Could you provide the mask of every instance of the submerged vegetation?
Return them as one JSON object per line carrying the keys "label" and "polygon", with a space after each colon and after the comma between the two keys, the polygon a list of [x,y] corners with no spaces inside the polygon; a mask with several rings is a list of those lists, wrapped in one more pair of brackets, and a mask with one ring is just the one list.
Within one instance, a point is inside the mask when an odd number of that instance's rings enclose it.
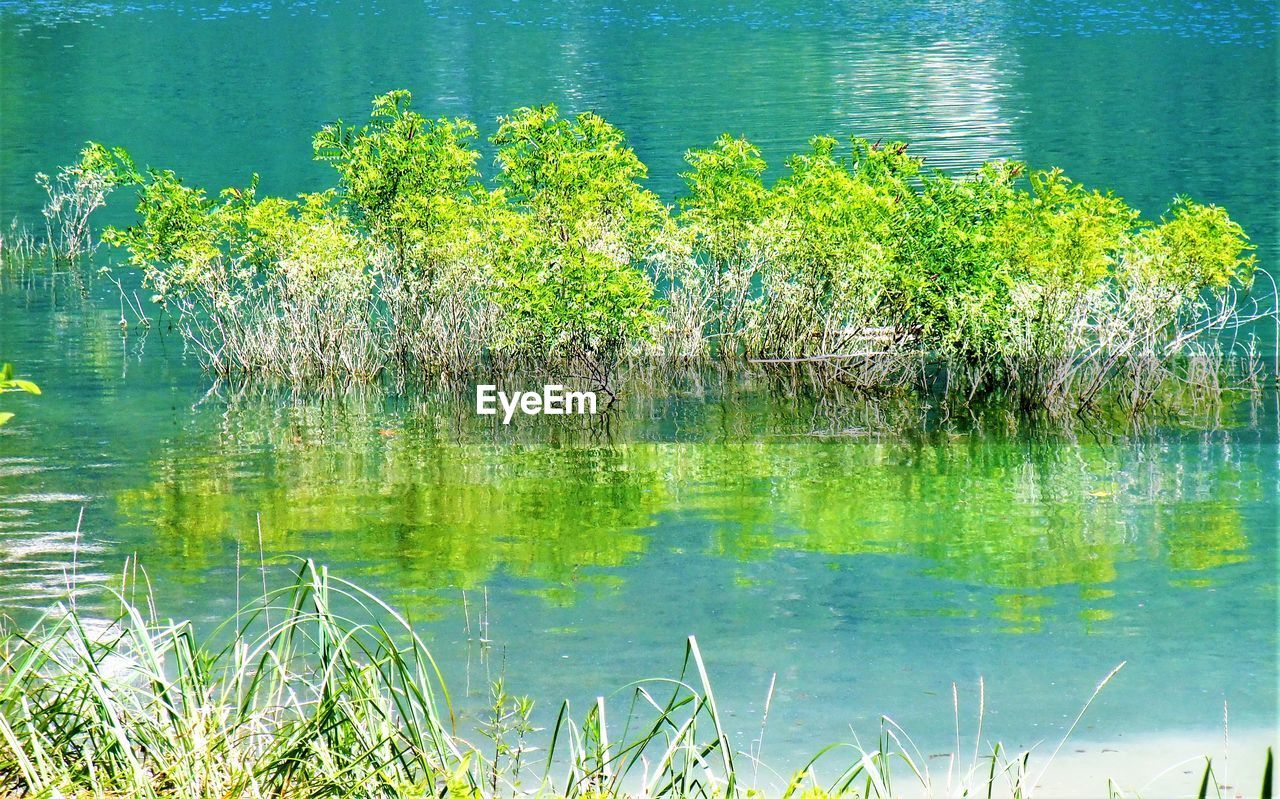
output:
{"label": "submerged vegetation", "polygon": [[[50,797],[422,797],[456,796],[495,799],[506,796],[682,798],[757,797],[768,702],[759,736],[743,752],[729,739],[697,641],[688,638],[683,667],[676,678],[638,680],[608,701],[602,696],[582,712],[563,703],[547,730],[534,727],[534,703],[509,694],[500,678],[493,686],[490,709],[472,724],[459,718],[430,650],[405,617],[367,592],[308,562],[299,569],[296,581],[246,606],[206,638],[188,622],[161,621],[149,593],[139,598],[136,580],[115,595],[122,613],[108,624],[74,607],[49,614],[25,632],[0,632],[0,790],[8,795]],[[888,799],[902,795],[1031,796],[1093,701],[1123,665],[1102,679],[1058,744],[1047,753],[1007,751],[982,739],[981,724],[970,754],[960,752],[958,698],[956,710],[956,749],[932,765],[906,732],[886,717],[873,745],[830,746],[773,788],[783,799],[841,797]],[[1211,763],[1204,764],[1199,797],[1222,794]],[[1098,787],[1098,796],[1132,796],[1112,784]],[[1264,797],[1269,795],[1272,768],[1269,752],[1263,777]]]}
{"label": "submerged vegetation", "polygon": [[1026,409],[1080,409],[1107,398],[1139,411],[1163,393],[1213,395],[1263,379],[1253,337],[1239,333],[1267,313],[1246,296],[1259,271],[1244,231],[1221,208],[1178,197],[1159,222],[1147,221],[1113,194],[1086,189],[1055,169],[1031,173],[1019,162],[992,162],[966,177],[927,172],[905,144],[815,137],[770,186],[761,152],[748,141],[728,136],[686,155],[685,190],[673,209],[643,186],[647,171],[619,130],[591,112],[564,119],[553,106],[520,109],[498,121],[495,178],[482,180],[477,126],[464,119],[429,119],[412,110],[408,91],[376,97],[369,123],[327,125],[315,135],[314,154],[338,173],[335,188],[293,199],[260,196],[256,179],[213,196],[164,169],[138,170],[125,152],[90,144],[79,163],[50,182],[50,247],[73,256],[91,247],[86,217],[117,185],[138,185],[137,224],[105,231],[104,240],[122,249],[207,367],[218,375],[262,375],[294,381],[368,381],[382,374],[464,376],[483,370],[541,369],[611,390],[621,369],[645,362],[750,362],[776,369],[808,368],[822,379],[869,391],[920,389],[968,399],[999,394]]}

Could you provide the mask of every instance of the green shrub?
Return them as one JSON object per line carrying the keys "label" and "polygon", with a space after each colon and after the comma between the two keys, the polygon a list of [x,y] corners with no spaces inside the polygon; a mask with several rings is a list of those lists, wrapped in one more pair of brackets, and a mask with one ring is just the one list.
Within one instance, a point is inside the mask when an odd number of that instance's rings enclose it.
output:
{"label": "green shrub", "polygon": [[375,297],[372,252],[353,224],[335,208],[332,192],[304,195],[295,200],[257,197],[257,175],[246,189],[225,189],[217,201],[185,185],[171,171],[151,171],[139,193],[138,224],[125,230],[109,229],[104,236],[109,242],[128,249],[130,262],[142,269],[145,283],[155,291],[154,299],[172,312],[186,339],[194,345],[208,368],[218,374],[258,373],[298,380],[325,379],[370,379],[383,368]]}
{"label": "green shrub", "polygon": [[654,194],[641,186],[647,172],[619,130],[592,113],[581,114],[572,120],[562,119],[554,106],[521,109],[502,119],[492,141],[498,148],[498,190],[511,207],[501,216],[493,295],[502,313],[500,346],[514,353],[565,361],[602,387],[628,347],[649,337],[657,319],[653,283],[639,264],[651,256],[666,217],[666,209]]}
{"label": "green shrub", "polygon": [[[1105,389],[1113,388],[1130,408],[1139,409],[1151,403],[1161,387],[1172,383],[1215,397],[1224,389],[1225,363],[1229,354],[1223,335],[1244,325],[1236,292],[1249,289],[1257,266],[1245,233],[1222,209],[1177,198],[1159,225],[1145,227],[1128,238],[1111,277],[1090,307],[1088,333],[1081,344],[1090,354],[1071,394],[1077,404],[1092,404]],[[1250,386],[1259,382],[1255,348],[1246,342],[1243,382]],[[1256,316],[1276,318],[1275,310]]]}
{"label": "green shrub", "polygon": [[722,135],[711,148],[690,150],[684,157],[691,170],[682,173],[688,191],[680,200],[679,226],[668,227],[657,261],[667,304],[661,344],[667,353],[682,359],[699,358],[714,353],[724,356],[738,355],[752,293],[763,258],[761,229],[769,194],[761,178],[767,166],[758,149],[745,139]]}
{"label": "green shrub", "polygon": [[1249,252],[1253,249],[1239,224],[1231,220],[1224,209],[1216,206],[1198,204],[1184,197],[1178,197],[1160,224],[1143,230],[1134,241],[1137,270],[1131,277],[1138,280],[1175,286],[1189,293],[1248,285],[1256,268],[1256,257]]}
{"label": "green shrub", "polygon": [[122,148],[108,148],[90,141],[81,152],[79,160],[74,164],[63,167],[52,177],[43,173],[36,174],[36,181],[46,192],[46,201],[42,209],[46,230],[46,247],[53,256],[73,259],[91,252],[94,248],[89,221],[93,213],[105,205],[109,194],[118,186],[136,183],[140,178],[134,163]]}
{"label": "green shrub", "polygon": [[1029,192],[1017,184],[1024,167],[1018,163],[988,164],[970,178],[957,180],[938,175],[926,179],[920,202],[921,215],[912,232],[912,251],[919,296],[920,324],[928,347],[951,362],[951,370],[969,383],[970,392],[986,384],[1015,388],[1025,401],[1040,405],[1084,343],[1090,297],[1109,281],[1118,255],[1137,221],[1137,214],[1114,196],[1086,190],[1055,170],[1031,174]]}
{"label": "green shrub", "polygon": [[393,349],[403,364],[460,374],[477,365],[494,342],[495,310],[491,295],[494,254],[491,247],[502,204],[479,180],[475,124],[463,119],[428,119],[410,110],[411,94],[403,90],[375,97],[370,123],[355,130],[338,122],[320,129],[313,142],[316,159],[330,163],[339,173],[339,197],[343,208],[365,231],[374,245],[385,252],[387,268],[380,275],[380,293],[388,312]]}
{"label": "green shrub", "polygon": [[902,294],[898,254],[900,214],[903,198],[911,192],[906,182],[918,171],[919,162],[905,155],[905,145],[894,144],[882,149],[855,138],[851,157],[838,156],[834,139],[819,136],[811,141],[811,151],[788,160],[789,174],[780,179],[770,193],[764,225],[767,253],[761,271],[761,293],[750,322],[749,351],[765,356],[841,355],[848,346],[867,347],[870,331],[903,321],[894,299]]}
{"label": "green shrub", "polygon": [[765,161],[749,140],[727,136],[686,154],[685,188],[676,216],[644,185],[646,170],[619,130],[591,112],[563,119],[554,106],[524,108],[500,119],[493,141],[498,172],[489,186],[480,177],[476,127],[466,119],[429,119],[411,110],[408,91],[377,96],[364,126],[327,125],[314,137],[314,155],[338,172],[334,190],[293,199],[257,198],[256,183],[212,197],[160,169],[139,174],[123,151],[92,145],[67,175],[94,175],[93,186],[139,182],[138,224],[105,237],[125,248],[214,372],[260,372],[292,379],[373,377],[386,367],[459,378],[490,366],[530,365],[607,388],[622,364],[648,355],[675,361],[744,357],[767,364],[804,364],[859,390],[916,387],[964,396],[1009,395],[1028,408],[1085,406],[1112,389],[1130,408],[1148,404],[1160,386],[1172,383],[1222,391],[1228,360],[1239,357],[1246,385],[1258,377],[1254,351],[1222,345],[1220,333],[1241,327],[1239,293],[1248,289],[1257,266],[1245,233],[1222,209],[1179,198],[1159,224],[1150,224],[1115,195],[1087,189],[1056,170],[1029,173],[1017,162],[992,162],[964,177],[925,172],[904,143],[875,144],[856,137],[845,151],[830,137],[816,136],[773,185],[764,183]]}

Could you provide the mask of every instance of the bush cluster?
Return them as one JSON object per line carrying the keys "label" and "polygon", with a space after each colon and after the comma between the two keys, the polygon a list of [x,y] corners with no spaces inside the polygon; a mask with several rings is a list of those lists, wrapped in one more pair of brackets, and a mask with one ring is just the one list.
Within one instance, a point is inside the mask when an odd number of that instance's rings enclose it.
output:
{"label": "bush cluster", "polygon": [[964,177],[927,172],[905,144],[815,137],[770,185],[759,149],[730,135],[686,154],[685,190],[672,208],[645,187],[646,169],[618,129],[593,113],[563,118],[553,106],[520,109],[502,119],[491,138],[498,168],[492,181],[481,178],[477,127],[467,119],[429,119],[412,110],[408,91],[378,96],[366,125],[327,125],[314,136],[314,155],[337,171],[335,188],[291,200],[259,196],[254,181],[213,198],[164,170],[137,171],[121,151],[86,150],[118,185],[124,173],[139,185],[138,223],[104,237],[124,249],[215,373],[264,373],[295,379],[370,379],[386,370],[462,376],[482,368],[537,365],[607,386],[622,363],[641,358],[819,364],[830,377],[868,390],[940,384],[966,394],[1008,391],[1026,405],[1092,402],[1103,389],[1120,386],[1138,402],[1172,378],[1191,379],[1191,361],[1223,361],[1219,333],[1237,321],[1237,293],[1252,283],[1256,263],[1243,230],[1220,208],[1178,197],[1160,221],[1148,222],[1116,196],[1082,187],[1056,170],[1029,172],[1018,162],[993,162]]}

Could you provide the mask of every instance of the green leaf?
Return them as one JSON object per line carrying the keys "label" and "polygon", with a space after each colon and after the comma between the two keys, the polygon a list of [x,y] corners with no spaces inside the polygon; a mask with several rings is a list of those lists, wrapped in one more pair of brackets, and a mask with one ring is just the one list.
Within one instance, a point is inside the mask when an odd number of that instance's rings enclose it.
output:
{"label": "green leaf", "polygon": [[1206,760],[1206,766],[1197,796],[1197,799],[1207,799],[1210,780],[1213,775],[1211,761]]}
{"label": "green leaf", "polygon": [[1272,799],[1273,793],[1273,782],[1274,758],[1272,749],[1268,746],[1261,793],[1262,799]]}

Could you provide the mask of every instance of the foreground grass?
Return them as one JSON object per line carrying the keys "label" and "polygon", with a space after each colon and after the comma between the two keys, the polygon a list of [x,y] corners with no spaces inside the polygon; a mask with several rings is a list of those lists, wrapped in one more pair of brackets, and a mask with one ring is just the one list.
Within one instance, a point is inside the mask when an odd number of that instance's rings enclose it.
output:
{"label": "foreground grass", "polygon": [[[406,618],[376,597],[308,562],[299,569],[296,580],[242,610],[202,642],[189,622],[158,621],[150,595],[119,599],[122,613],[108,626],[74,610],[48,615],[27,631],[0,633],[0,797],[420,797],[448,795],[489,799],[507,796],[590,797],[754,797],[760,743],[736,752],[727,735],[696,639],[688,639],[683,669],[675,679],[644,679],[630,686],[626,707],[608,712],[602,698],[579,717],[564,703],[542,749],[532,746],[531,702],[508,695],[501,682],[493,686],[491,713],[470,740],[462,734],[438,666]],[[1061,745],[1045,758],[992,745],[965,765],[949,757],[945,774],[931,774],[925,758],[903,731],[886,718],[874,746],[836,745],[823,750],[785,782],[782,799],[797,797],[1030,796]],[[1197,795],[1221,795],[1210,765],[1206,765]],[[1271,795],[1271,759],[1268,751],[1262,796]],[[1099,786],[1097,796],[1121,797],[1114,785]],[[1117,670],[1098,685],[1080,717]]]}

